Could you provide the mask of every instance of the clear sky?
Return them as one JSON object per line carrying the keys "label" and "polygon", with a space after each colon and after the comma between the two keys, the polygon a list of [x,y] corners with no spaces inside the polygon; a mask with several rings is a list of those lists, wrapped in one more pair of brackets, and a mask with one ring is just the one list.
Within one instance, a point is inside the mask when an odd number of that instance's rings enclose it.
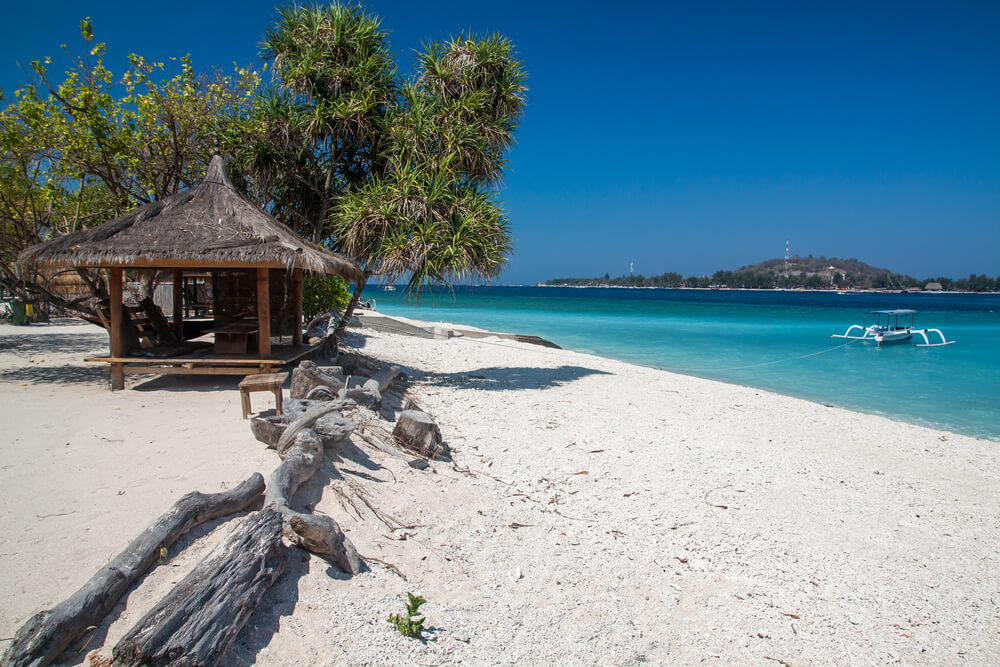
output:
{"label": "clear sky", "polygon": [[[1000,2],[712,3],[390,1],[363,3],[381,17],[405,70],[421,40],[446,37],[464,30],[504,33],[514,41],[529,73],[528,102],[502,196],[516,237],[515,253],[500,283],[531,283],[549,278],[627,273],[633,259],[636,273],[652,275],[668,271],[700,275],[783,255],[786,238],[794,254],[851,257],[918,277],[1000,273]],[[190,53],[197,67],[258,63],[256,45],[274,13],[274,2],[128,2],[53,0],[18,4],[0,25],[0,88],[8,96],[27,79],[19,63],[58,53],[61,42],[79,50],[78,19],[91,15],[96,38],[109,43],[108,65],[120,73],[129,51],[155,60]]]}

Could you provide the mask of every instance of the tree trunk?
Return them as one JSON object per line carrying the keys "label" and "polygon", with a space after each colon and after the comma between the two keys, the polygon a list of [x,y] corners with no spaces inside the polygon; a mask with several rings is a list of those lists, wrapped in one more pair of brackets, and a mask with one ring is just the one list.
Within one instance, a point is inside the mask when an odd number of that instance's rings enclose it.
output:
{"label": "tree trunk", "polygon": [[139,294],[140,300],[148,298],[152,299],[154,288],[154,283],[157,273],[155,270],[140,270],[136,272],[139,284]]}
{"label": "tree trunk", "polygon": [[342,338],[347,325],[355,310],[359,302],[363,290],[366,285],[370,275],[369,271],[364,271],[361,281],[357,284],[347,308],[342,315],[340,321],[337,326],[335,333],[338,339]]}
{"label": "tree trunk", "polygon": [[312,425],[319,419],[325,415],[335,411],[340,411],[354,404],[353,402],[343,401],[329,401],[312,406],[293,420],[285,429],[274,446],[280,457],[284,459],[287,451],[292,445],[300,431],[307,429],[311,430]]}
{"label": "tree trunk", "polygon": [[265,593],[284,569],[287,551],[281,540],[283,519],[274,509],[266,508],[246,518],[226,540],[198,565],[165,597],[137,623],[113,649],[114,665],[157,667],[167,665],[209,666],[218,664]]}
{"label": "tree trunk", "polygon": [[406,448],[431,458],[447,458],[450,454],[448,446],[443,442],[439,427],[427,413],[414,410],[403,410],[398,417],[392,435],[396,442]]}
{"label": "tree trunk", "polygon": [[159,557],[161,547],[167,547],[188,530],[206,521],[244,509],[264,491],[264,480],[258,472],[231,490],[214,494],[190,493],[181,498],[169,511],[161,516],[107,565],[100,570],[72,596],[51,609],[37,613],[19,629],[0,661],[2,667],[47,665],[90,627],[98,624],[118,600]]}
{"label": "tree trunk", "polygon": [[[89,296],[66,299],[52,292],[43,284],[35,279],[20,278],[4,266],[0,266],[0,287],[27,303],[36,303],[42,299],[59,308],[90,317],[94,317],[98,314],[91,305],[93,296],[99,297],[99,293]],[[93,290],[93,286],[88,282],[88,287]]]}
{"label": "tree trunk", "polygon": [[[289,424],[307,408],[298,408],[304,403],[296,399],[289,399],[283,406],[283,414],[263,417],[255,417],[250,420],[251,430],[255,438],[272,448],[276,448],[281,436]],[[337,448],[348,439],[355,429],[355,424],[341,414],[334,412],[325,415],[317,419],[312,428],[321,438],[324,448]],[[286,411],[285,406],[290,406]]]}

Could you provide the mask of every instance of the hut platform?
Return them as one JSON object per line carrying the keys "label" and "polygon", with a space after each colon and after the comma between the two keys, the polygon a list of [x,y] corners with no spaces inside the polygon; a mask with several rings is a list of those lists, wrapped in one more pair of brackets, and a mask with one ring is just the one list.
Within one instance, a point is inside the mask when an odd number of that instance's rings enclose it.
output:
{"label": "hut platform", "polygon": [[277,372],[283,367],[292,365],[318,352],[323,343],[297,345],[272,343],[270,354],[265,359],[252,353],[234,354],[222,354],[214,353],[210,345],[200,349],[189,347],[167,356],[136,357],[132,356],[114,357],[110,355],[86,358],[84,362],[95,363],[120,364],[125,374],[191,374],[214,375],[246,375]]}

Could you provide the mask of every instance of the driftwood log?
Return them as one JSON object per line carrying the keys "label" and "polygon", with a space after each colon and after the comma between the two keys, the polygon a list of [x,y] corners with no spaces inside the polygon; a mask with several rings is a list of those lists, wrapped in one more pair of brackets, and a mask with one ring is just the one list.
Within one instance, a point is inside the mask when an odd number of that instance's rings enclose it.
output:
{"label": "driftwood log", "polygon": [[321,367],[309,360],[304,360],[292,372],[290,387],[290,398],[301,399],[309,398],[310,392],[317,388],[327,388],[331,397],[336,396],[337,392],[345,385],[341,367]]}
{"label": "driftwood log", "polygon": [[388,366],[376,372],[371,378],[349,378],[347,384],[338,393],[338,397],[342,399],[350,399],[360,404],[366,404],[376,406],[381,406],[382,400],[382,394],[388,387],[401,373],[401,369],[397,366]]}
{"label": "driftwood log", "polygon": [[36,614],[19,629],[0,661],[3,667],[29,665],[36,666],[49,664],[74,641],[83,635],[89,627],[99,624],[120,598],[160,557],[160,547],[168,547],[187,531],[208,520],[243,510],[264,491],[264,479],[257,473],[231,490],[214,494],[190,493],[181,498],[169,511],[161,516],[69,598],[52,608]]}
{"label": "driftwood log", "polygon": [[327,402],[319,402],[312,405],[288,424],[283,431],[274,446],[280,457],[284,458],[285,451],[291,446],[299,432],[305,429],[312,429],[317,420],[332,413],[337,412],[354,405],[353,401],[331,401]]}
{"label": "driftwood log", "polygon": [[114,649],[114,665],[213,665],[218,663],[266,591],[284,568],[286,550],[281,539],[283,535],[296,545],[329,559],[344,571],[353,574],[361,571],[361,561],[354,546],[331,517],[294,511],[289,503],[301,484],[312,477],[322,464],[324,449],[320,436],[311,428],[318,420],[354,403],[345,400],[311,405],[285,426],[274,445],[282,461],[270,476],[262,510],[239,526],[222,545],[200,564],[136,625]]}
{"label": "driftwood log", "polygon": [[427,413],[415,410],[405,410],[399,413],[396,424],[392,433],[394,440],[402,446],[413,451],[431,458],[446,458],[451,454],[447,445],[443,442],[439,427]]}
{"label": "driftwood log", "polygon": [[269,507],[248,517],[207,557],[137,623],[113,649],[114,665],[157,667],[167,665],[209,666],[218,664],[264,594],[284,569],[287,551],[281,540],[283,519],[279,513]]}
{"label": "driftwood log", "polygon": [[[361,563],[355,547],[332,518],[324,515],[299,513],[289,508],[290,500],[301,483],[311,478],[319,468],[325,454],[318,434],[307,428],[298,432],[289,446],[276,448],[283,460],[269,478],[264,507],[280,512],[284,520],[285,535],[290,541],[307,550],[330,559],[344,572],[357,575],[361,569]],[[291,425],[285,432],[291,431]]]}
{"label": "driftwood log", "polygon": [[381,405],[382,394],[396,377],[401,374],[398,366],[387,366],[380,369],[375,368],[363,358],[347,353],[340,353],[353,372],[351,377],[343,378],[347,366],[321,367],[309,360],[302,361],[292,372],[290,394],[293,399],[330,400],[337,398],[354,400],[360,404]]}
{"label": "driftwood log", "polygon": [[285,415],[252,419],[251,428],[255,437],[277,451],[282,462],[270,476],[264,506],[271,506],[281,513],[285,521],[285,536],[293,543],[332,561],[345,572],[356,574],[360,571],[360,561],[353,545],[344,535],[338,524],[331,518],[324,515],[296,512],[290,508],[291,500],[299,485],[312,477],[322,464],[325,447],[339,446],[354,432],[355,424],[341,415],[339,411],[357,404],[346,400],[323,402],[291,399]]}
{"label": "driftwood log", "polygon": [[[276,447],[281,436],[289,425],[311,408],[320,405],[331,405],[328,403],[310,400],[290,399],[283,404],[283,414],[252,418],[250,422],[251,430],[256,439],[272,448]],[[318,417],[311,427],[320,437],[325,448],[335,448],[343,444],[355,429],[355,424],[335,410]],[[355,406],[353,402],[343,401],[338,404],[341,410]]]}

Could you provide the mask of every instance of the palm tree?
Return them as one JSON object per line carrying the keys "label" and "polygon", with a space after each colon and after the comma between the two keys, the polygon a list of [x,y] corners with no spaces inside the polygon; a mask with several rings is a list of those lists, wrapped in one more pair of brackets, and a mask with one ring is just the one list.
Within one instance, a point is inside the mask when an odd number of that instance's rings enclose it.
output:
{"label": "palm tree", "polygon": [[275,85],[260,98],[256,111],[257,131],[238,154],[239,167],[259,196],[270,205],[276,215],[316,242],[330,242],[327,223],[334,200],[349,188],[367,181],[379,154],[387,116],[396,103],[398,74],[380,20],[357,7],[336,4],[320,6],[293,6],[280,9],[275,23],[267,30],[261,43],[263,58],[271,63]]}
{"label": "palm tree", "polygon": [[377,275],[387,282],[408,275],[407,293],[414,296],[423,285],[497,277],[510,252],[510,229],[496,195],[524,102],[525,76],[509,40],[496,35],[478,39],[469,34],[444,43],[430,42],[417,54],[418,70],[410,81],[402,81],[391,57],[386,33],[380,28],[380,20],[356,6],[337,5],[283,8],[262,42],[264,57],[274,64],[275,88],[260,100],[258,115],[260,131],[241,154],[241,166],[256,192],[278,217],[323,243],[355,259],[365,272],[340,323],[341,330],[353,312],[368,278]]}

